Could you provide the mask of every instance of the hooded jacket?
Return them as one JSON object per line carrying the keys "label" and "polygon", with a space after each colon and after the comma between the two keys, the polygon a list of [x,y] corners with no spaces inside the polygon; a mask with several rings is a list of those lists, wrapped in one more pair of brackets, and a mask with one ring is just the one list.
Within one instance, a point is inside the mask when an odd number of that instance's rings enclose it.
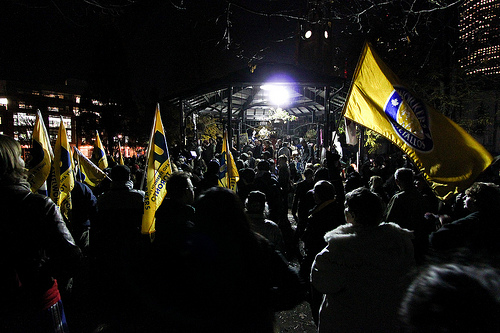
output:
{"label": "hooded jacket", "polygon": [[320,309],[319,332],[397,332],[397,311],[404,292],[410,281],[408,274],[414,264],[413,247],[411,242],[412,236],[411,232],[393,223],[383,223],[376,226],[369,226],[345,224],[325,234],[325,241],[329,244],[316,256],[311,273],[311,282],[316,289],[325,295]]}

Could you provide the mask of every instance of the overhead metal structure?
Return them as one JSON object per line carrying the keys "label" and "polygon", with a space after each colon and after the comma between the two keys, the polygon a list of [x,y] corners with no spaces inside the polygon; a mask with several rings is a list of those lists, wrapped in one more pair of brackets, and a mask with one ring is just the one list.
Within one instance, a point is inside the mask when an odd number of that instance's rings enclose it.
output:
{"label": "overhead metal structure", "polygon": [[[348,85],[343,78],[326,76],[286,64],[260,64],[253,68],[248,68],[234,72],[226,76],[207,83],[172,98],[168,102],[178,107],[182,113],[181,133],[184,133],[185,120],[194,113],[199,115],[210,114],[218,116],[226,124],[232,124],[226,127],[230,135],[234,128],[241,131],[242,125],[267,121],[270,115],[279,106],[291,115],[296,116],[301,124],[306,122],[321,123],[324,127],[324,133],[331,133],[331,124],[334,124],[344,104],[348,89]],[[289,102],[285,105],[278,105],[270,100],[269,91],[263,86],[271,84],[277,86],[286,87],[289,93]],[[324,135],[325,145],[329,143],[330,135]]]}

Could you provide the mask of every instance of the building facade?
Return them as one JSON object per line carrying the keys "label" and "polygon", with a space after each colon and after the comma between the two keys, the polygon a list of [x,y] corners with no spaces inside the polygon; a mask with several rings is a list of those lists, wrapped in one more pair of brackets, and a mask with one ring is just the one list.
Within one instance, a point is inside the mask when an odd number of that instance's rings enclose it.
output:
{"label": "building facade", "polygon": [[30,146],[36,117],[37,110],[40,110],[52,143],[56,141],[61,118],[67,130],[68,139],[72,145],[79,145],[86,141],[77,130],[76,117],[86,113],[91,113],[95,115],[95,119],[99,119],[99,107],[103,105],[95,99],[82,104],[82,97],[86,88],[86,83],[79,81],[68,81],[63,85],[52,86],[44,85],[36,85],[20,82],[0,80],[0,133],[14,138],[25,148]]}
{"label": "building facade", "polygon": [[460,64],[467,74],[500,75],[500,0],[467,0],[462,5],[460,11],[460,23],[459,30],[460,38],[464,46],[464,53],[460,60]]}

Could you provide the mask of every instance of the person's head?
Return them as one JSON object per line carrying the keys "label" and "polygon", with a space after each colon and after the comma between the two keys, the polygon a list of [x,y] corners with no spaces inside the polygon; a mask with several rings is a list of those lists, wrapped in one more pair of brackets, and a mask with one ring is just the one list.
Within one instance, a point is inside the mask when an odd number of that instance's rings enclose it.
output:
{"label": "person's head", "polygon": [[376,189],[383,186],[383,181],[382,177],[375,175],[370,177],[369,182],[370,189]]}
{"label": "person's head", "polygon": [[268,161],[266,160],[262,160],[258,162],[257,166],[257,170],[260,171],[270,171],[270,166]]}
{"label": "person's head", "polygon": [[480,211],[491,210],[500,210],[500,186],[493,183],[480,182],[476,182],[465,191],[465,208],[471,211],[475,211],[480,210]]}
{"label": "person's head", "polygon": [[313,190],[315,203],[320,204],[329,200],[331,200],[335,199],[335,188],[330,182],[325,180],[322,180],[315,183]]}
{"label": "person's head", "polygon": [[244,210],[243,205],[239,198],[234,191],[221,187],[212,187],[201,194],[195,204],[196,225],[202,230],[222,236],[237,237],[250,233],[250,225]]}
{"label": "person's head", "polygon": [[272,158],[272,156],[270,152],[268,151],[264,151],[262,154],[262,158],[267,160]]}
{"label": "person's head", "polygon": [[218,161],[216,160],[210,160],[207,165],[207,169],[206,174],[216,175],[219,173],[220,165]]}
{"label": "person's head", "polygon": [[375,226],[381,223],[383,215],[384,209],[383,203],[379,196],[368,189],[364,187],[360,187],[346,194],[344,206],[345,206],[345,216],[347,222],[362,225],[371,226]]}
{"label": "person's head", "polygon": [[286,155],[280,155],[278,159],[278,164],[281,168],[281,166],[285,166],[288,165],[288,159]]}
{"label": "person's head", "polygon": [[22,158],[22,152],[20,144],[12,138],[4,135],[0,135],[0,183],[5,184],[13,184],[18,183],[26,179],[25,164]]}
{"label": "person's head", "polygon": [[414,171],[408,168],[400,168],[396,170],[395,175],[395,179],[396,183],[401,190],[406,190],[415,187],[414,184]]}
{"label": "person's head", "polygon": [[317,182],[321,180],[328,180],[329,178],[329,171],[327,168],[323,167],[320,167],[316,169],[314,176],[314,181]]}
{"label": "person's head", "polygon": [[192,204],[194,200],[194,188],[190,178],[189,174],[185,172],[174,172],[168,179],[166,185],[167,192],[167,196],[171,199],[175,200],[188,205]]}
{"label": "person's head", "polygon": [[244,168],[245,166],[245,164],[243,160],[239,159],[238,158],[235,162],[235,163],[237,170],[240,170]]}
{"label": "person's head", "polygon": [[429,266],[417,276],[408,289],[400,307],[399,315],[404,325],[404,331],[409,333],[432,332],[452,332],[457,333],[482,332],[500,332],[500,276],[494,269],[487,267],[470,266],[459,264],[442,264]]}
{"label": "person's head", "polygon": [[111,168],[110,178],[115,182],[116,181],[126,181],[130,180],[130,174],[131,172],[129,167],[124,165],[115,165],[115,166]]}
{"label": "person's head", "polygon": [[307,180],[312,181],[314,177],[314,170],[310,168],[306,168],[303,173],[304,178]]}
{"label": "person's head", "polygon": [[266,200],[266,196],[263,192],[259,191],[251,191],[248,195],[245,204],[246,209],[249,214],[263,214],[265,209]]}

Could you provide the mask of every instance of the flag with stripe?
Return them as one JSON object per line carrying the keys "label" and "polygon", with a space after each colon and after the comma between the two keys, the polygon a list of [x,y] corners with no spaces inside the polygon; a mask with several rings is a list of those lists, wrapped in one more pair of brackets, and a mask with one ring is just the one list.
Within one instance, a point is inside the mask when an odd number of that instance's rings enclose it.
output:
{"label": "flag with stripe", "polygon": [[75,162],[76,160],[77,167],[76,174],[78,179],[82,182],[93,188],[94,188],[103,180],[108,176],[80,151],[77,147],[73,147],[74,151],[73,156]]}
{"label": "flag with stripe", "polygon": [[108,167],[108,163],[107,159],[106,152],[100,138],[98,131],[96,131],[96,139],[94,144],[94,148],[92,153],[92,157],[91,159],[95,165],[96,165],[102,170],[106,169]]}
{"label": "flag with stripe", "polygon": [[53,174],[51,185],[50,197],[60,208],[63,215],[68,221],[70,212],[72,208],[71,196],[71,192],[74,186],[74,181],[73,166],[71,156],[71,148],[67,138],[67,133],[62,118],[61,118],[58,135],[54,149]]}
{"label": "flag with stripe", "polygon": [[220,187],[225,187],[230,189],[236,192],[236,185],[239,179],[239,174],[228,143],[228,137],[227,130],[224,134],[222,148],[222,152],[220,160],[219,181],[218,183]]}
{"label": "flag with stripe", "polygon": [[156,111],[154,122],[147,155],[146,178],[146,186],[144,206],[144,211],[141,232],[144,234],[151,234],[155,232],[155,212],[161,204],[166,194],[166,183],[172,172],[167,144],[158,104]]}
{"label": "flag with stripe", "polygon": [[54,155],[50,142],[49,136],[40,111],[38,109],[32,138],[31,160],[29,164],[28,181],[30,184],[32,192],[37,192],[48,196],[47,186],[46,182],[51,170],[51,166]]}

